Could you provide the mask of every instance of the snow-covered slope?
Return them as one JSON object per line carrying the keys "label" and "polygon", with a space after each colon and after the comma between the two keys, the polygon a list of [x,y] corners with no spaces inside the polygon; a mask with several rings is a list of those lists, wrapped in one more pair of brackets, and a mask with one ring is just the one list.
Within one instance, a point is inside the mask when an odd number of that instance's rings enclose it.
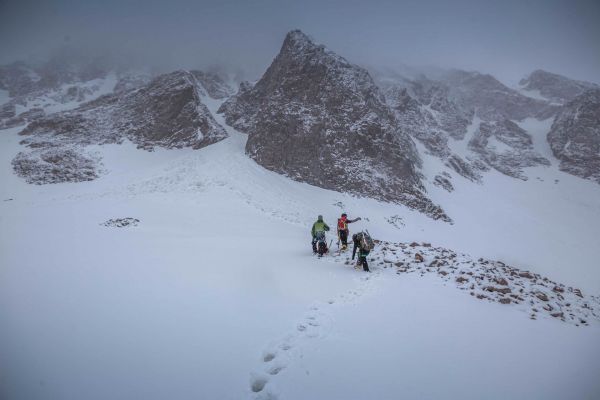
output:
{"label": "snow-covered slope", "polygon": [[[375,238],[392,242],[424,242],[466,254],[465,272],[481,271],[477,258],[500,260],[521,271],[530,271],[583,292],[577,301],[595,307],[594,295],[600,292],[598,224],[589,223],[600,219],[600,186],[559,171],[554,158],[549,167],[526,168],[527,182],[491,170],[477,184],[446,168],[442,160],[419,147],[428,194],[454,217],[454,225],[435,221],[407,207],[339,193],[292,180],[261,167],[245,154],[247,136],[230,128],[216,112],[222,102],[201,94],[204,104],[229,137],[200,150],[156,148],[153,152],[140,151],[131,143],[89,146],[102,157],[106,173],[89,182],[33,186],[11,173],[11,160],[20,150],[18,128],[0,131],[0,324],[3,339],[0,343],[0,394],[10,399],[203,398],[235,399],[371,398],[592,398],[598,391],[600,322],[591,317],[585,326],[576,326],[542,311],[531,321],[529,305],[488,303],[455,288],[456,284],[419,269],[402,271],[384,261],[381,243],[371,258],[372,274],[366,275],[344,264],[346,255],[318,259],[311,256],[309,228],[318,213],[332,226],[342,210],[364,219],[350,226],[352,232],[368,228]],[[530,134],[537,149],[550,124],[526,119],[520,126]],[[433,184],[433,176],[443,169],[452,178],[453,193]],[[114,227],[105,221],[126,217],[138,219],[137,226]]]}
{"label": "snow-covered slope", "polygon": [[[390,70],[375,83],[368,72],[317,44],[299,31],[292,31],[264,77],[254,85],[243,83],[235,97],[226,81],[214,73],[178,71],[158,76],[138,71],[107,72],[106,66],[66,55],[37,68],[18,63],[0,69],[0,132],[0,399],[327,399],[401,398],[520,399],[597,398],[600,372],[600,247],[600,184],[574,176],[597,177],[597,93],[588,90],[560,109],[540,95],[510,89],[489,75],[462,71],[438,71],[433,79],[416,73],[407,78]],[[370,275],[354,269],[349,252],[339,252],[333,231],[327,234],[334,251],[320,260],[311,254],[309,229],[320,213],[333,229],[341,212],[363,219],[349,226],[352,233],[367,229],[378,242],[369,256]],[[549,87],[560,91],[571,82],[549,80]]]}

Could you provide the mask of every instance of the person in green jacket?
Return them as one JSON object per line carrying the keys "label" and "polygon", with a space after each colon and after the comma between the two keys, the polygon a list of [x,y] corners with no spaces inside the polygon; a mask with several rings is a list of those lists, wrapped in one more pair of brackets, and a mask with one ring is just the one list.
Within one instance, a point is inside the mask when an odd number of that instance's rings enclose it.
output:
{"label": "person in green jacket", "polygon": [[312,244],[313,252],[316,253],[317,251],[317,246],[318,236],[326,234],[325,233],[325,232],[330,230],[329,226],[324,222],[322,215],[319,215],[317,220],[313,225],[311,230],[312,238]]}

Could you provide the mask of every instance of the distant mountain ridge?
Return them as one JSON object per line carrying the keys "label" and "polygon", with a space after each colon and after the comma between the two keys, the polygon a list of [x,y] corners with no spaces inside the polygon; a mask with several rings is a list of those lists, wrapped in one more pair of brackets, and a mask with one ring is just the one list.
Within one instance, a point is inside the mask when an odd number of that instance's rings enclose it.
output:
{"label": "distant mountain ridge", "polygon": [[89,180],[96,177],[97,173],[78,175],[75,163],[85,163],[88,170],[93,168],[94,161],[84,155],[83,147],[92,144],[120,143],[127,139],[144,149],[151,150],[155,147],[175,148],[188,147],[198,149],[227,138],[227,132],[216,121],[202,101],[201,95],[207,95],[204,88],[192,72],[176,71],[155,78],[147,84],[140,87],[103,96],[74,109],[39,118],[29,124],[20,134],[27,137],[21,142],[30,148],[30,152],[21,152],[12,163],[16,172],[32,183],[51,183],[65,181]]}
{"label": "distant mountain ridge", "polygon": [[535,70],[527,77],[522,79],[519,83],[525,91],[536,91],[542,96],[549,100],[560,104],[564,104],[572,100],[576,97],[582,94],[587,90],[600,88],[600,86],[594,83],[570,79],[561,75],[552,73],[542,70]]}
{"label": "distant mountain ridge", "polygon": [[[85,150],[87,145],[131,141],[142,149],[191,147],[197,150],[228,137],[204,102],[217,102],[227,124],[248,135],[245,153],[263,167],[302,182],[332,190],[405,205],[438,220],[452,221],[439,204],[434,204],[426,190],[427,182],[451,192],[461,178],[484,185],[486,174],[495,170],[509,177],[528,180],[527,167],[545,167],[558,163],[561,171],[600,183],[599,85],[575,80],[541,70],[534,71],[520,82],[520,88],[509,88],[491,75],[472,71],[435,69],[430,76],[412,69],[409,76],[392,69],[365,70],[317,43],[297,29],[286,35],[279,53],[257,83],[242,82],[236,92],[222,74],[197,70],[177,71],[156,76],[146,71],[116,70],[103,60],[81,57],[68,53],[35,67],[21,62],[0,67],[0,129],[22,127],[24,149],[13,161],[13,170],[28,182],[39,184],[97,179],[101,172],[101,160]],[[532,136],[526,121],[550,121],[554,121],[546,137]],[[424,169],[423,160],[431,156],[437,158],[434,171]],[[552,152],[538,146],[546,140]]]}

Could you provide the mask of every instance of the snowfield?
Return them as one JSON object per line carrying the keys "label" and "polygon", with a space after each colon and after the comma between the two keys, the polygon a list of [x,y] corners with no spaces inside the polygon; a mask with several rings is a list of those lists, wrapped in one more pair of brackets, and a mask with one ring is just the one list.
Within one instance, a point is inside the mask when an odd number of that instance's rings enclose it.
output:
{"label": "snowfield", "polygon": [[[321,213],[334,231],[336,219],[343,210],[364,220],[349,226],[352,232],[367,228],[376,239],[396,243],[425,242],[478,258],[497,260],[582,291],[581,303],[600,309],[595,295],[600,295],[600,185],[558,171],[555,158],[550,167],[527,168],[528,181],[520,181],[490,170],[479,185],[452,173],[453,193],[433,185],[433,175],[445,170],[440,159],[422,154],[428,195],[447,212],[455,224],[435,221],[405,207],[350,196],[293,181],[262,168],[244,154],[245,136],[226,126],[217,110],[221,102],[204,98],[215,119],[228,130],[229,138],[202,149],[140,151],[133,144],[93,146],[86,149],[102,157],[103,174],[95,181],[38,186],[27,184],[12,173],[11,160],[20,150],[18,128],[0,131],[0,398],[5,399],[339,399],[592,399],[600,397],[600,321],[593,317],[576,326],[541,312],[534,321],[522,306],[480,300],[433,273],[400,272],[394,264],[372,257],[370,275],[346,265],[345,255],[316,258],[310,252],[310,226]],[[520,125],[542,144],[548,122],[527,121]],[[127,225],[106,221],[126,218],[138,219]]]}

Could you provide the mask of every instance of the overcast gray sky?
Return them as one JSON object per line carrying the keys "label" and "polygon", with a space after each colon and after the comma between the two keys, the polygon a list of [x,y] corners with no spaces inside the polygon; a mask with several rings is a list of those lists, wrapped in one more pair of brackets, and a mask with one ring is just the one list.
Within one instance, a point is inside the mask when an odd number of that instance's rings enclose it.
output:
{"label": "overcast gray sky", "polygon": [[294,1],[259,0],[255,1],[125,0],[86,1],[66,0],[0,0],[0,63],[41,55],[65,42],[97,51],[108,49],[124,57],[164,68],[203,66],[219,63],[242,67],[253,77],[258,77],[276,54],[287,31],[298,28],[353,62],[365,65],[428,65],[473,69],[491,73],[506,82],[513,83],[533,69],[541,68],[573,77],[600,82],[600,1],[523,0],[519,1],[326,1],[322,0]]}

